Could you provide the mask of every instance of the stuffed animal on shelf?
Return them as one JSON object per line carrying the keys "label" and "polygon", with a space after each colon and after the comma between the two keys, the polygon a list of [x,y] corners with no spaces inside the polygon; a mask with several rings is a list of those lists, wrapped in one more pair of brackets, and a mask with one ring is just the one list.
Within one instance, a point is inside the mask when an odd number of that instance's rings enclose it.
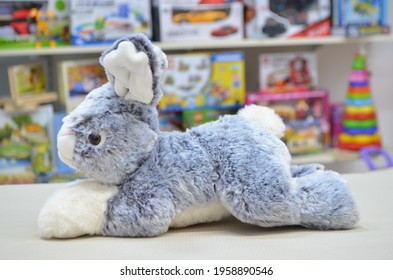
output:
{"label": "stuffed animal on shelf", "polygon": [[243,222],[266,227],[297,225],[317,229],[348,229],[354,227],[359,218],[355,203],[346,182],[338,173],[327,171],[320,164],[291,165],[291,157],[285,145],[280,139],[284,132],[285,127],[281,119],[271,109],[254,105],[245,107],[235,115],[227,115],[214,122],[207,123],[184,132],[159,132],[156,106],[161,97],[160,81],[167,65],[165,54],[142,34],[134,34],[116,42],[101,55],[100,60],[108,76],[108,83],[90,92],[82,103],[64,118],[62,127],[58,135],[59,156],[65,163],[91,179],[73,182],[54,193],[47,201],[39,214],[38,225],[42,238],[70,238],[85,235],[126,236],[155,236],[165,233],[171,227],[182,227],[198,223],[216,221],[231,215]]}

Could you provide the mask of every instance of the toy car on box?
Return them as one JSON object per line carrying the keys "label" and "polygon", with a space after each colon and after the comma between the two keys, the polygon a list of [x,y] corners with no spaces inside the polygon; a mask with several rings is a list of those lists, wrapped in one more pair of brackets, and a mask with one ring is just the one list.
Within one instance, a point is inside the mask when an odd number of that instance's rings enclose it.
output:
{"label": "toy car on box", "polygon": [[71,37],[73,45],[89,45],[93,44],[110,43],[120,38],[128,35],[134,32],[141,32],[150,37],[152,36],[152,29],[150,5],[150,1],[138,0],[113,0],[109,1],[105,0],[85,1],[71,0],[72,5],[71,24]]}
{"label": "toy car on box", "polygon": [[286,130],[283,139],[292,155],[305,154],[321,152],[329,147],[330,141],[329,109],[328,98],[328,92],[323,90],[312,90],[314,91],[293,92],[269,94],[253,93],[247,94],[246,99],[246,104],[257,104],[271,107],[281,116],[286,126]]}
{"label": "toy car on box", "polygon": [[204,1],[183,1],[180,3],[177,1],[160,1],[156,7],[159,17],[159,37],[161,41],[175,41],[198,40],[212,40],[239,39],[243,39],[243,4],[239,1]]}
{"label": "toy car on box", "polygon": [[245,75],[244,54],[241,52],[225,52],[221,53],[201,53],[172,55],[168,55],[168,68],[164,77],[162,86],[164,94],[160,103],[160,109],[170,111],[204,107],[215,108],[222,108],[235,107],[244,104],[245,98]]}
{"label": "toy car on box", "polygon": [[375,34],[385,34],[390,32],[387,16],[387,0],[335,0],[333,1],[332,30],[333,35],[345,35],[349,37],[356,37]]}
{"label": "toy car on box", "polygon": [[260,90],[268,92],[283,92],[307,90],[315,88],[317,81],[317,61],[315,52],[310,51],[306,52],[275,53],[263,54],[259,56],[259,78]]}
{"label": "toy car on box", "polygon": [[292,0],[283,1],[261,0],[250,0],[245,2],[246,6],[246,36],[249,38],[262,38],[285,37],[321,36],[326,36],[330,34],[330,17],[331,13],[329,0],[312,0],[298,1]]}

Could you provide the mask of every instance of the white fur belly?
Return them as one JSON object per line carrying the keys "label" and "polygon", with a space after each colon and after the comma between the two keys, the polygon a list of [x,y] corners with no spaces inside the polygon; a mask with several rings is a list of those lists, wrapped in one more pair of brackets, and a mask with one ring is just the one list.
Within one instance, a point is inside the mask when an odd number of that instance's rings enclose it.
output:
{"label": "white fur belly", "polygon": [[200,205],[191,207],[184,210],[175,217],[170,226],[171,227],[177,228],[189,226],[194,224],[211,222],[218,221],[222,219],[231,215],[227,209],[223,207],[221,203],[217,202],[207,205]]}

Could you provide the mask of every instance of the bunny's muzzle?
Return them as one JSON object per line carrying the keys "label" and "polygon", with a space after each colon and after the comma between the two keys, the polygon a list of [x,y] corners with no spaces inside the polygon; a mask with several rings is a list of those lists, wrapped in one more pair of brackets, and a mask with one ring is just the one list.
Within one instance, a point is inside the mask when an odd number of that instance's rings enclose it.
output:
{"label": "bunny's muzzle", "polygon": [[76,169],[73,164],[73,156],[76,139],[76,136],[74,132],[64,125],[63,125],[60,130],[57,137],[57,141],[58,153],[59,157],[64,163],[73,168]]}

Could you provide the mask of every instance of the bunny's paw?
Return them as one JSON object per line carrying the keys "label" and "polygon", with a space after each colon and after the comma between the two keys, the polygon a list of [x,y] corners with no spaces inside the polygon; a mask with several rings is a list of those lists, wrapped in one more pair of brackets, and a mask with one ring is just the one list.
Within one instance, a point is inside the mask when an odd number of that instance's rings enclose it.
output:
{"label": "bunny's paw", "polygon": [[100,235],[105,219],[105,213],[108,199],[117,193],[118,190],[116,186],[102,184],[92,180],[82,180],[71,183],[53,194],[47,201],[41,211],[38,218],[38,227],[41,237],[46,239],[53,238],[71,238],[86,235]]}

